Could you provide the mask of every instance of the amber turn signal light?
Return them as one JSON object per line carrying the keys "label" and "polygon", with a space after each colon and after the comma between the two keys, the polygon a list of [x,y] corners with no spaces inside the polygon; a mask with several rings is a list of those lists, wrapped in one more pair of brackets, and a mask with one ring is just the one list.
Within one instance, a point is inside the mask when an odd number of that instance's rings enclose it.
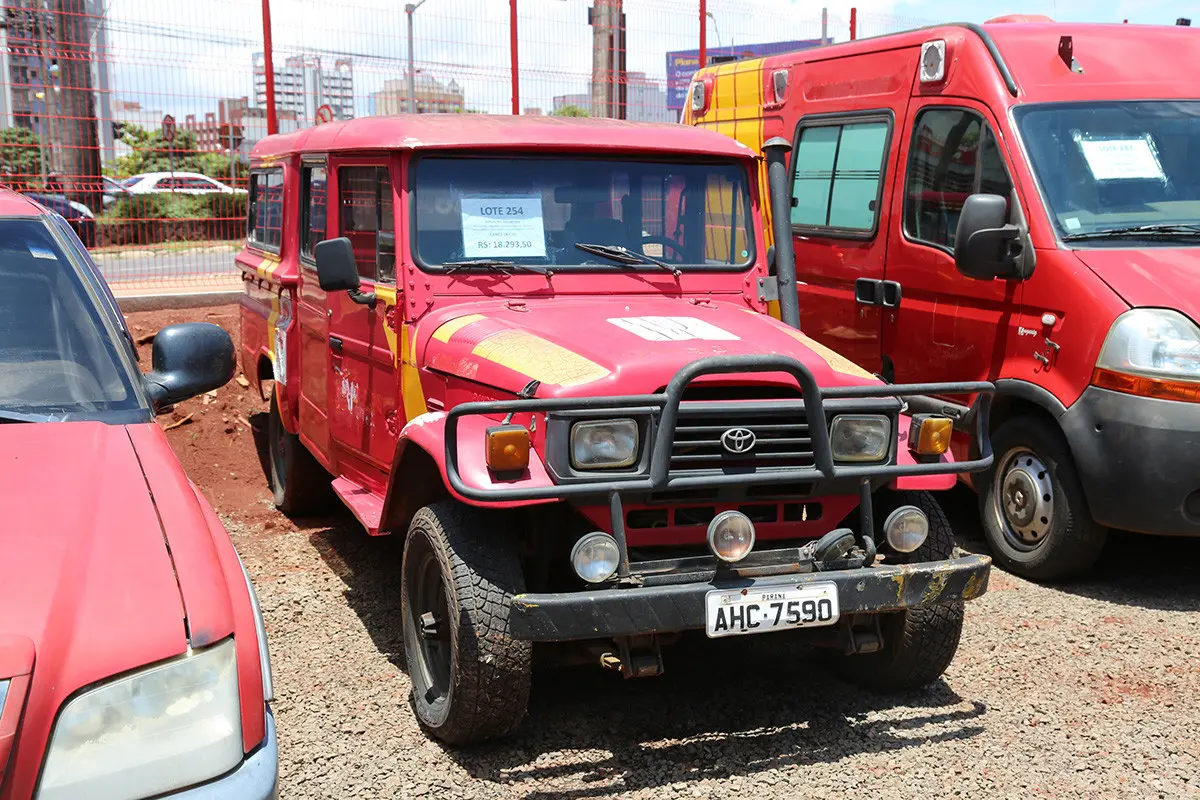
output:
{"label": "amber turn signal light", "polygon": [[487,428],[485,433],[486,445],[486,462],[490,470],[498,472],[507,472],[523,470],[529,465],[530,433],[524,426],[513,424],[503,424]]}
{"label": "amber turn signal light", "polygon": [[917,455],[926,456],[939,456],[944,454],[948,451],[951,441],[953,430],[953,421],[949,418],[943,416],[930,414],[919,414],[913,416],[910,425],[908,443],[910,450]]}

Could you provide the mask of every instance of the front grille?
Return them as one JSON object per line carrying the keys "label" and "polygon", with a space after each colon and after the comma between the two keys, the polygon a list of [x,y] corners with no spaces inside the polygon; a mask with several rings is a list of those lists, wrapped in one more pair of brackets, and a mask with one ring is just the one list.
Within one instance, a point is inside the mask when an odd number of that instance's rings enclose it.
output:
{"label": "front grille", "polygon": [[[715,411],[711,406],[690,409],[685,402],[680,409],[671,456],[670,469],[673,474],[752,472],[761,470],[811,468],[815,463],[808,423],[802,410],[790,409],[737,408],[734,404]],[[753,432],[755,444],[748,453],[732,454],[722,445],[722,434],[738,427]]]}

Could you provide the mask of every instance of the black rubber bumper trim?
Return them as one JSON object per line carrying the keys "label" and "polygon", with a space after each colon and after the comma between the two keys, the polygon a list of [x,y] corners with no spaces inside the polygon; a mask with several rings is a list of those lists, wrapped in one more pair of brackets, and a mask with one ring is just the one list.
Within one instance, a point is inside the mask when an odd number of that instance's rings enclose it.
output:
{"label": "black rubber bumper trim", "polygon": [[614,588],[591,591],[516,595],[512,602],[511,628],[514,638],[535,641],[566,641],[700,629],[705,626],[705,596],[710,590],[748,588],[761,589],[803,587],[808,584],[831,582],[836,584],[841,615],[888,612],[958,599],[972,600],[987,590],[991,561],[990,557],[970,554],[961,558],[910,565],[885,565],[841,571],[800,573],[759,578],[719,578],[706,582],[634,588]]}

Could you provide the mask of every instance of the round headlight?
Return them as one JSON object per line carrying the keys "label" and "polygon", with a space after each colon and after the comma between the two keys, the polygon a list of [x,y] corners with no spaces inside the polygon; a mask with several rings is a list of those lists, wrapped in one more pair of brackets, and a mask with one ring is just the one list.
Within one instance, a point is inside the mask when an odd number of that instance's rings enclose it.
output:
{"label": "round headlight", "polygon": [[885,521],[884,528],[889,545],[897,552],[906,553],[911,553],[922,545],[927,537],[929,529],[929,521],[924,512],[914,506],[906,505],[898,508],[891,512]]}
{"label": "round headlight", "polygon": [[713,553],[721,560],[731,563],[742,560],[751,552],[755,542],[755,532],[753,524],[747,516],[737,511],[731,510],[718,514],[710,523],[707,533],[708,544]]}
{"label": "round headlight", "polygon": [[594,532],[586,535],[576,542],[571,552],[571,562],[574,570],[579,577],[588,583],[599,583],[608,579],[616,572],[620,562],[620,550],[614,538],[606,533]]}

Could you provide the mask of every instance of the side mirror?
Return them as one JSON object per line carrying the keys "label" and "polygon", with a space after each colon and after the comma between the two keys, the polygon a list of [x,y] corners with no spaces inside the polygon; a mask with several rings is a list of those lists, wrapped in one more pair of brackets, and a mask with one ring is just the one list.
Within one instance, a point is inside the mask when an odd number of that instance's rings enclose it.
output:
{"label": "side mirror", "polygon": [[223,386],[233,377],[236,367],[234,345],[228,333],[218,326],[208,323],[183,323],[165,327],[156,334],[152,347],[152,370],[144,376],[147,392],[156,410]]}
{"label": "side mirror", "polygon": [[768,276],[776,276],[776,261],[777,255],[776,250],[776,246],[773,244],[768,247],[766,257]]}
{"label": "side mirror", "polygon": [[1022,274],[1022,242],[1018,226],[1008,223],[1008,201],[1004,196],[989,194],[974,194],[967,197],[960,212],[957,226],[954,252],[955,266],[963,276],[978,280],[1013,279],[1028,277]]}
{"label": "side mirror", "polygon": [[361,293],[360,288],[361,283],[352,244],[347,237],[339,237],[318,242],[314,249],[314,254],[320,288],[327,292],[346,291],[354,302],[375,307],[376,302],[375,293]]}

